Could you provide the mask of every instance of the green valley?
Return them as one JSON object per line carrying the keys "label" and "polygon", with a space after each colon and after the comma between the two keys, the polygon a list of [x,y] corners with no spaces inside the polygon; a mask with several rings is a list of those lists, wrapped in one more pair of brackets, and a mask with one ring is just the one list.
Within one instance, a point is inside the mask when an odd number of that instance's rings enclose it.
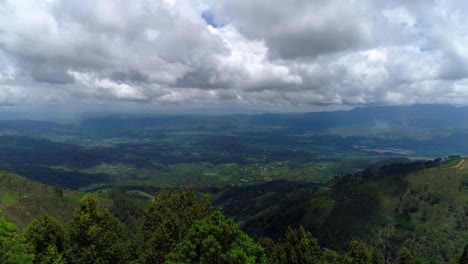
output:
{"label": "green valley", "polygon": [[[367,116],[364,109],[320,114],[201,116],[118,116],[87,118],[76,124],[61,124],[27,121],[1,121],[0,152],[0,204],[4,218],[20,228],[17,232],[19,240],[24,228],[44,212],[66,228],[77,219],[75,213],[96,213],[96,223],[115,226],[120,234],[104,234],[120,241],[116,252],[125,248],[127,256],[121,255],[123,263],[132,259],[141,263],[149,263],[156,255],[160,262],[169,253],[167,244],[152,241],[152,235],[140,232],[150,206],[156,197],[185,188],[210,197],[213,208],[221,210],[222,215],[203,214],[199,220],[204,223],[198,226],[190,219],[178,233],[164,233],[171,225],[172,217],[189,217],[175,209],[161,211],[158,220],[166,224],[151,230],[166,238],[172,246],[183,242],[171,256],[171,261],[178,261],[189,252],[199,232],[217,232],[209,225],[222,224],[226,226],[257,262],[277,258],[288,264],[288,252],[298,250],[295,254],[306,254],[303,258],[324,263],[348,263],[358,251],[375,263],[398,263],[399,259],[410,256],[421,263],[452,263],[460,257],[468,240],[468,160],[454,153],[464,153],[466,142],[462,140],[466,132],[464,127],[455,122],[428,128],[419,128],[420,123],[429,124],[422,116],[413,114],[426,105],[399,109],[406,115],[403,123],[389,115],[385,109],[371,109]],[[75,263],[80,256],[76,250],[56,252],[51,248],[51,252],[41,252]],[[101,211],[87,211],[83,201],[91,193]],[[395,130],[376,128],[372,120],[388,118]],[[309,245],[299,250],[289,246],[297,238]],[[326,115],[330,115],[343,123],[329,123]],[[172,202],[177,207],[178,199],[187,199],[177,194]],[[258,251],[257,244],[267,253],[265,257]],[[230,220],[241,228],[237,232]],[[188,231],[193,224],[198,231]],[[449,108],[449,112],[466,110]],[[223,244],[222,249],[234,254]],[[191,238],[184,241],[185,234]]]}

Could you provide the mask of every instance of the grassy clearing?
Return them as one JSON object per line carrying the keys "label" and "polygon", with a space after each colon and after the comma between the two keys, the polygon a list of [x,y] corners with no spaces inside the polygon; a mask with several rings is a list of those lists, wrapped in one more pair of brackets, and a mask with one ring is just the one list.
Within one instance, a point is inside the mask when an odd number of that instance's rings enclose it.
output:
{"label": "grassy clearing", "polygon": [[18,194],[14,193],[8,193],[4,192],[6,193],[0,193],[0,204],[2,204],[4,206],[10,206],[17,203],[18,202],[20,198]]}

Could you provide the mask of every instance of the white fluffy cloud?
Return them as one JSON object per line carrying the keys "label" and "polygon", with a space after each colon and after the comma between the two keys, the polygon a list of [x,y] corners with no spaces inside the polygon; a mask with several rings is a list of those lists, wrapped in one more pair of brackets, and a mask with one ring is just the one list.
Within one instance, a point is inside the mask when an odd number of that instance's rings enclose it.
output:
{"label": "white fluffy cloud", "polygon": [[250,0],[184,0],[160,1],[86,0],[82,1],[60,0],[0,0],[0,105],[64,103],[111,104],[125,102],[149,105],[221,105],[225,104],[270,109],[301,110],[376,104],[447,103],[468,105],[468,33],[466,29],[468,5],[462,1],[416,1],[290,0],[286,1]]}

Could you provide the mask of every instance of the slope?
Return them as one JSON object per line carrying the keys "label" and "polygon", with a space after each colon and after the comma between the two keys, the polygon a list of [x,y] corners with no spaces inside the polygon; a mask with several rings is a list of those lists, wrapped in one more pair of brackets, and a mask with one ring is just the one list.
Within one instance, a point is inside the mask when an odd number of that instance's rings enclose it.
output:
{"label": "slope", "polygon": [[[440,263],[447,262],[459,253],[468,239],[468,222],[465,218],[468,214],[468,163],[459,158],[455,158],[445,161],[439,160],[388,165],[373,171],[367,170],[338,177],[331,185],[313,186],[297,186],[297,183],[282,184],[283,188],[279,188],[273,184],[250,187],[251,191],[246,194],[242,187],[218,193],[215,202],[222,207],[226,214],[237,219],[241,223],[244,230],[257,237],[263,236],[280,237],[288,225],[296,226],[303,225],[317,237],[323,246],[344,251],[349,241],[355,239],[364,241],[381,252],[385,258],[394,259],[399,248],[406,246],[418,257]],[[271,198],[278,199],[276,203],[272,203]]]}
{"label": "slope", "polygon": [[0,208],[3,212],[4,216],[10,221],[14,222],[17,226],[24,227],[37,214],[41,212],[45,212],[59,219],[63,222],[68,221],[84,193],[63,189],[59,187],[44,185],[21,176],[8,172],[0,171]]}

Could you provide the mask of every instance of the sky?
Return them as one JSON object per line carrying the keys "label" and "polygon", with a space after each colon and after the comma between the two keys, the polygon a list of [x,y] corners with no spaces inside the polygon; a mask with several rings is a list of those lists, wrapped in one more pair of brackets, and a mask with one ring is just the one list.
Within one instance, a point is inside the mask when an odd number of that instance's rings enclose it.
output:
{"label": "sky", "polygon": [[398,0],[160,0],[0,0],[0,109],[32,109],[36,106],[57,106],[74,109],[102,107],[120,109],[156,109],[227,108],[263,109],[269,111],[309,111],[347,109],[358,106],[379,105],[437,104],[468,105],[468,1]]}

